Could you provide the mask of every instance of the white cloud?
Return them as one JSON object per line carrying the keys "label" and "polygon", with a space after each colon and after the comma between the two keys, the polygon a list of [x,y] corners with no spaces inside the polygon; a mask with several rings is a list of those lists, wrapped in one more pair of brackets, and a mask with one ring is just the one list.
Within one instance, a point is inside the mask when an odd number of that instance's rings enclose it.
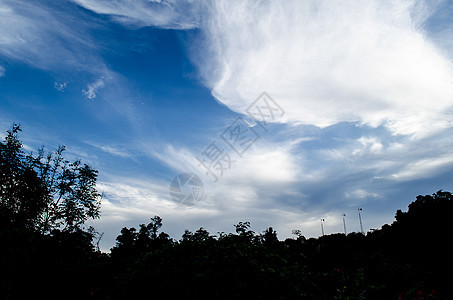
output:
{"label": "white cloud", "polygon": [[134,160],[136,159],[136,153],[134,150],[126,148],[125,146],[116,145],[102,144],[101,144],[97,142],[85,141],[86,144],[101,150],[102,151],[106,153],[110,154],[114,156],[131,159]]}
{"label": "white cloud", "polygon": [[88,83],[87,89],[83,89],[82,92],[84,96],[91,100],[96,98],[97,94],[96,95],[97,90],[104,87],[105,85],[104,79],[102,78],[100,78],[95,81],[89,84]]}
{"label": "white cloud", "polygon": [[214,96],[234,110],[243,111],[252,100],[265,89],[287,111],[286,120],[290,122],[325,126],[343,121],[358,121],[372,126],[385,125],[396,134],[424,134],[452,125],[451,114],[445,112],[453,105],[453,75],[451,64],[427,37],[422,26],[431,8],[424,1],[405,1],[393,2],[371,1],[364,2],[346,1],[336,5],[329,1],[287,1],[283,3],[271,1],[256,2],[252,1],[235,2],[219,1],[210,6],[210,15],[204,21],[207,49],[196,58],[208,86],[212,88]]}
{"label": "white cloud", "polygon": [[190,29],[197,26],[199,17],[197,7],[190,1],[141,0],[129,0],[123,1],[113,0],[73,0],[73,1],[86,8],[101,14],[108,14],[113,15],[116,20],[128,24],[135,24],[145,26],[155,26],[170,29]]}
{"label": "white cloud", "polygon": [[0,77],[3,77],[5,74],[5,68],[4,67],[0,65]]}
{"label": "white cloud", "polygon": [[453,166],[453,153],[448,153],[438,157],[429,157],[413,161],[409,163],[405,166],[400,169],[395,173],[390,175],[389,178],[394,179],[400,181],[407,181],[417,179],[429,178],[438,173],[445,171]]}
{"label": "white cloud", "polygon": [[380,196],[378,194],[373,192],[369,192],[363,189],[357,189],[350,192],[347,192],[346,195],[347,198],[359,199],[372,198],[376,198]]}
{"label": "white cloud", "polygon": [[[300,162],[301,158],[293,153],[299,142],[305,141],[305,139],[300,139],[299,141],[285,144],[277,144],[270,141],[263,142],[259,140],[243,153],[242,157],[236,154],[225,144],[220,141],[216,141],[216,145],[222,150],[229,154],[231,161],[231,167],[226,161],[224,167],[230,167],[222,173],[219,171],[213,171],[218,177],[218,182],[229,182],[230,184],[241,183],[245,185],[254,184],[261,186],[271,183],[288,183],[296,181],[299,176]],[[206,182],[214,182],[214,178],[211,174],[206,174],[206,170],[196,158],[203,159],[203,155],[185,147],[177,148],[171,145],[166,145],[165,150],[147,149],[148,154],[159,159],[166,164],[179,172],[183,172],[188,171],[200,173]]]}
{"label": "white cloud", "polygon": [[366,154],[379,154],[381,151],[383,147],[382,143],[380,142],[379,138],[375,137],[361,137],[358,141],[360,144],[360,146],[352,151],[353,156],[354,155],[358,155],[358,156]]}

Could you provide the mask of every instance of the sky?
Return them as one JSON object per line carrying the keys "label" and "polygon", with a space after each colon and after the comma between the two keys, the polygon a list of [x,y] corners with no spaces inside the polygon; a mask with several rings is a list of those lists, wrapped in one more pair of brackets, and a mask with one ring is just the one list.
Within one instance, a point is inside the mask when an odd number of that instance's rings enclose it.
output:
{"label": "sky", "polygon": [[[212,234],[234,231],[234,224],[248,220],[257,234],[272,225],[281,240],[292,236],[292,230],[299,229],[307,238],[321,235],[321,218],[326,234],[343,232],[343,213],[348,232],[360,231],[358,212],[360,207],[364,232],[393,222],[396,209],[405,210],[417,195],[431,194],[440,189],[453,191],[453,2],[412,0],[386,1],[333,1],[313,0],[295,1],[88,0],[44,1],[0,0],[0,137],[4,136],[14,122],[22,125],[21,141],[29,152],[44,145],[50,152],[65,144],[68,158],[80,159],[99,171],[97,187],[103,195],[100,220],[87,222],[104,234],[100,242],[101,250],[109,251],[121,229],[146,224],[157,214],[164,220],[162,230],[178,240],[186,229],[194,231],[202,226]],[[179,195],[198,195],[182,203],[174,193],[181,184],[183,189]]]}

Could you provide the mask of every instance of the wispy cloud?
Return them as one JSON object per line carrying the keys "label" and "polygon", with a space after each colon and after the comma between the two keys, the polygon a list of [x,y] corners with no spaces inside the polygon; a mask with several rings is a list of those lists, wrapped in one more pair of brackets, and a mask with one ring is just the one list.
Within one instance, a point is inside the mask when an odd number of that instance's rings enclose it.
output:
{"label": "wispy cloud", "polygon": [[79,8],[74,5],[54,5],[44,1],[11,1],[7,0],[0,3],[0,54],[33,66],[39,68],[56,72],[66,71],[70,69],[74,71],[87,71],[91,73],[98,73],[104,69],[103,61],[96,53],[97,46],[90,34],[89,29],[96,25],[80,14],[77,19],[70,15]]}
{"label": "wispy cloud", "polygon": [[395,173],[391,174],[390,178],[400,181],[407,181],[417,179],[429,178],[436,174],[443,172],[447,170],[453,166],[453,153],[450,152],[445,154],[440,157],[431,157],[413,161],[409,163]]}
{"label": "wispy cloud", "polygon": [[127,24],[131,24],[145,26],[153,26],[171,29],[189,29],[197,27],[199,22],[199,14],[198,7],[195,2],[185,0],[181,1],[151,0],[137,0],[133,1],[129,0],[125,1],[113,0],[73,0],[73,1],[86,8],[101,14],[111,14],[115,20]]}
{"label": "wispy cloud", "polygon": [[4,67],[0,65],[0,77],[6,76],[5,75],[5,71],[6,71]]}
{"label": "wispy cloud", "polygon": [[102,151],[112,155],[124,158],[136,159],[133,150],[122,146],[112,145],[106,145],[100,144],[93,142],[84,142],[87,144],[94,147],[99,149]]}

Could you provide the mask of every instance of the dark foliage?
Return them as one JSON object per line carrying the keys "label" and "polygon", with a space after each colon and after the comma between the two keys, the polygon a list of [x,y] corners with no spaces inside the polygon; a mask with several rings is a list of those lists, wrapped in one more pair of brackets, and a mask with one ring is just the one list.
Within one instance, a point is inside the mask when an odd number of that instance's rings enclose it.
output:
{"label": "dark foliage", "polygon": [[45,155],[44,148],[39,149],[36,155],[32,153],[26,155],[23,150],[23,146],[16,135],[21,131],[19,125],[13,125],[12,129],[8,131],[4,142],[0,142],[0,227],[16,227],[48,233],[55,229],[61,229],[72,232],[78,230],[88,218],[99,218],[100,197],[95,187],[97,176],[97,171],[77,160],[71,162],[63,158],[64,146],[59,147],[55,153],[50,152]]}
{"label": "dark foliage", "polygon": [[[170,240],[152,245],[144,251],[137,245],[138,235],[128,242],[134,229],[124,228],[118,238],[117,246],[112,249],[112,264],[118,269],[118,262],[129,258],[129,264],[118,273],[112,289],[111,299],[152,297],[165,297],[170,294],[175,297],[186,297],[196,299],[452,299],[451,248],[449,236],[452,226],[447,217],[452,211],[453,196],[448,192],[439,191],[432,195],[418,196],[416,201],[410,204],[408,212],[397,211],[395,222],[365,235],[361,233],[327,235],[316,239],[303,237],[300,231],[295,231],[297,238],[278,241],[276,232],[270,227],[261,234],[257,234],[249,229],[251,223],[241,222],[235,226],[236,234],[220,233],[215,237],[202,228],[193,233],[186,230],[179,243]],[[135,252],[120,252],[129,245]]]}

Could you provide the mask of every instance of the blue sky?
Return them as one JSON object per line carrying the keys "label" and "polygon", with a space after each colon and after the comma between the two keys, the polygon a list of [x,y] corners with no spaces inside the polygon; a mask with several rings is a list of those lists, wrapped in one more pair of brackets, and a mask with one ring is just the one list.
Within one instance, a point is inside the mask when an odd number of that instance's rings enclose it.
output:
{"label": "blue sky", "polygon": [[[3,135],[13,122],[21,123],[23,130],[21,137],[27,149],[32,150],[44,145],[53,151],[58,145],[66,145],[70,158],[80,158],[99,170],[98,190],[105,193],[101,219],[91,223],[104,235],[100,245],[105,251],[112,247],[121,228],[147,223],[154,214],[163,217],[165,231],[178,240],[185,229],[195,230],[202,226],[212,233],[232,231],[239,221],[249,221],[257,233],[272,225],[282,238],[290,237],[292,229],[300,229],[307,237],[321,234],[320,219],[325,218],[325,233],[342,232],[342,214],[346,213],[348,231],[359,231],[357,209],[361,206],[365,231],[392,222],[396,209],[405,209],[416,195],[433,193],[439,189],[453,190],[453,77],[452,58],[453,35],[452,4],[448,1],[343,1],[340,5],[333,1],[137,1],[101,0],[44,1],[0,1],[0,127]],[[169,186],[174,176],[186,172],[197,173],[204,185],[204,197],[194,206],[179,205],[170,199]],[[259,137],[239,156],[221,138],[238,119]],[[284,112],[269,118],[265,130],[245,113],[264,91]],[[216,182],[200,165],[199,160],[213,142],[231,162]]]}

